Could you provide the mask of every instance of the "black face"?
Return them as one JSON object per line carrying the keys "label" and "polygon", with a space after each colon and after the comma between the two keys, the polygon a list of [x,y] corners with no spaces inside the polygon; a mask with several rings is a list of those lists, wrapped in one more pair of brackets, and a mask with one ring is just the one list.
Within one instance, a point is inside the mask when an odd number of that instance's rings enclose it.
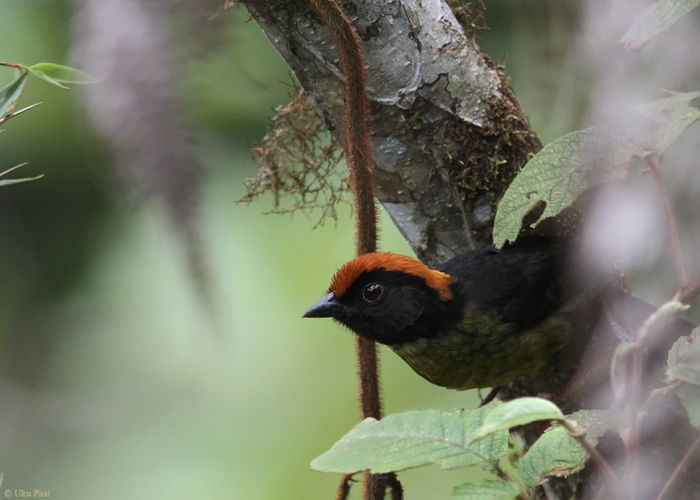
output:
{"label": "black face", "polygon": [[385,344],[394,344],[422,337],[431,337],[434,333],[459,319],[453,311],[460,311],[459,307],[448,307],[449,302],[442,301],[437,292],[426,284],[424,280],[411,274],[377,269],[361,274],[339,299],[331,294],[309,310],[305,316],[320,316],[331,317],[345,325],[358,334]]}

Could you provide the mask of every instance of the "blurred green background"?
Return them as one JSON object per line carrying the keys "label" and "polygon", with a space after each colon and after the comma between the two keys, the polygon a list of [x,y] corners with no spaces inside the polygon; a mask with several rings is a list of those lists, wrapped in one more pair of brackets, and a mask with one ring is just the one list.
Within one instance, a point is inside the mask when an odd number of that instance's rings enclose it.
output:
{"label": "blurred green background", "polygon": [[[313,230],[317,214],[269,215],[270,198],[247,205],[234,203],[245,193],[244,180],[257,172],[250,160],[250,146],[261,140],[273,108],[288,101],[289,70],[242,7],[221,12],[216,2],[199,3],[218,24],[218,38],[183,75],[192,121],[198,125],[198,155],[207,168],[198,219],[213,296],[213,307],[205,307],[191,280],[182,243],[158,202],[135,203],[118,180],[107,148],[97,138],[85,118],[77,90],[63,91],[31,77],[21,104],[43,101],[44,105],[8,122],[0,136],[1,170],[28,161],[20,176],[46,175],[41,181],[2,188],[0,195],[0,399],[0,471],[4,472],[3,490],[48,491],[54,499],[203,498],[210,499],[333,498],[339,477],[312,472],[307,465],[358,421],[353,335],[328,321],[301,320],[302,313],[323,294],[335,269],[353,256],[353,225],[348,208],[341,209],[340,219]],[[517,94],[545,141],[575,127],[578,118],[569,105],[563,114],[546,104],[556,86],[556,73],[568,32],[566,19],[557,24],[555,2],[528,2],[527,13],[515,2],[487,2],[489,30],[480,32],[485,49],[496,61],[508,54],[507,70]],[[69,64],[73,2],[54,0],[5,0],[0,3],[0,60],[30,64],[43,61]],[[476,405],[476,394],[446,391],[426,383],[389,352],[382,352],[383,397],[386,412]],[[444,498],[469,472],[429,469],[401,473],[407,499]],[[410,249],[383,215],[381,248],[409,254]],[[12,78],[12,70],[0,68],[3,85]],[[542,58],[537,73],[529,62],[534,56]]]}

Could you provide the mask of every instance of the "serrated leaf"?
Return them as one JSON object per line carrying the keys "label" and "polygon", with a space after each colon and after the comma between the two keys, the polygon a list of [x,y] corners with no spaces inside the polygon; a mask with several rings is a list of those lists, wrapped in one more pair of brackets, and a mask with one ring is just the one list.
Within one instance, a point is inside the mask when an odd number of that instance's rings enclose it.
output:
{"label": "serrated leaf", "polygon": [[35,75],[61,88],[67,88],[64,84],[84,84],[97,83],[97,79],[80,70],[66,66],[50,63],[38,63],[27,68]]}
{"label": "serrated leaf", "polygon": [[471,435],[481,424],[485,415],[498,404],[474,410],[441,411],[437,410],[415,411],[387,416],[381,420],[367,419],[359,424],[331,447],[331,449],[311,462],[311,468],[318,471],[348,473],[370,468],[374,473],[397,471],[432,464],[447,468],[477,465],[492,468],[506,451],[508,437],[506,432],[496,433],[489,439],[469,445]]}
{"label": "serrated leaf", "polygon": [[562,420],[564,416],[559,408],[553,403],[545,399],[532,397],[525,397],[509,401],[499,406],[485,416],[484,421],[480,428],[471,436],[473,440],[481,439],[494,433],[504,431],[514,427],[531,423],[536,421],[547,420]]}
{"label": "serrated leaf", "polygon": [[500,247],[508,241],[514,241],[519,234],[523,218],[540,202],[546,202],[546,207],[543,213],[533,226],[540,220],[556,215],[562,210],[572,204],[579,195],[592,187],[615,178],[624,176],[626,169],[621,169],[640,148],[637,142],[626,136],[598,128],[592,127],[562,136],[546,146],[537,154],[531,158],[512,182],[498,206],[494,224],[493,237],[494,245]]}
{"label": "serrated leaf", "polygon": [[495,480],[489,479],[485,479],[474,483],[466,483],[453,488],[452,494],[449,500],[510,500],[514,499],[519,495],[521,491],[520,487],[516,484],[499,479]]}
{"label": "serrated leaf", "polygon": [[[518,469],[525,483],[531,487],[541,483],[546,476],[566,476],[583,468],[587,458],[587,454],[583,448],[568,432],[564,427],[554,426],[546,431],[532,446],[520,461]],[[598,438],[604,434],[607,430],[615,426],[616,420],[612,413],[600,410],[584,410],[566,417],[569,419],[574,420],[586,430],[586,437],[595,446]]]}
{"label": "serrated leaf", "polygon": [[700,119],[700,110],[697,105],[700,98],[700,92],[692,92],[688,93],[676,93],[668,97],[649,103],[637,106],[636,110],[642,114],[642,118],[648,120],[652,125],[653,132],[642,138],[646,150],[660,155],[691,125]]}
{"label": "serrated leaf", "polygon": [[681,18],[700,4],[700,0],[660,0],[660,1],[647,7],[635,20],[624,36],[619,42],[628,50],[637,51],[641,50],[650,40],[671,26]]}
{"label": "serrated leaf", "polygon": [[6,116],[11,110],[15,108],[23,90],[27,76],[27,72],[19,71],[19,72],[14,81],[9,84],[0,90],[0,119]]}
{"label": "serrated leaf", "polygon": [[511,184],[499,204],[494,222],[493,239],[495,245],[500,248],[508,241],[514,241],[520,232],[523,218],[540,202],[546,203],[544,211],[533,226],[545,219],[556,215],[569,206],[583,193],[594,186],[625,176],[627,172],[626,166],[635,156],[640,157],[649,154],[661,155],[690,126],[700,119],[700,92],[674,94],[662,99],[634,107],[631,111],[638,130],[633,136],[595,127],[573,132],[562,137],[545,146],[538,154],[531,158]]}
{"label": "serrated leaf", "polygon": [[682,337],[675,342],[669,351],[668,359],[667,374],[670,378],[682,381],[691,384],[700,385],[700,342],[697,342],[698,329],[696,329],[687,337]]}

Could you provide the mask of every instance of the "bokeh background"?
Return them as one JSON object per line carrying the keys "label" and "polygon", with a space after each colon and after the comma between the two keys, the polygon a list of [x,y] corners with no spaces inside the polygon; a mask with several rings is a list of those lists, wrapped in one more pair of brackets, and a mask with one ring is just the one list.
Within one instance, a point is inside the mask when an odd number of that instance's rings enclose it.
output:
{"label": "bokeh background", "polygon": [[[246,205],[235,202],[245,194],[244,181],[257,173],[249,149],[261,140],[273,108],[288,102],[289,70],[242,7],[224,11],[220,1],[161,1],[180,42],[167,56],[180,59],[177,86],[184,107],[176,111],[190,127],[194,155],[205,171],[194,216],[210,295],[206,299],[194,281],[182,237],[160,199],[140,195],[120,168],[107,141],[87,118],[81,89],[61,90],[36,79],[29,80],[22,104],[44,101],[42,106],[8,122],[0,139],[0,170],[28,161],[20,176],[45,175],[40,181],[0,189],[0,471],[5,472],[1,490],[47,491],[54,499],[203,498],[210,499],[333,498],[339,477],[312,472],[307,465],[358,422],[353,335],[328,321],[300,319],[303,312],[323,294],[334,271],[353,255],[353,226],[348,207],[342,207],[338,218],[314,229],[319,214],[265,215],[272,205],[268,196]],[[545,143],[594,120],[597,111],[588,106],[604,65],[591,56],[597,44],[609,48],[633,14],[599,33],[588,29],[595,19],[585,2],[486,0],[486,29],[479,32],[482,47],[493,59],[504,62],[515,93]],[[61,0],[3,0],[0,4],[0,60],[30,64],[40,61],[75,64],[76,10],[82,4]],[[386,413],[428,408],[474,407],[477,394],[447,391],[424,382],[390,352],[382,352],[383,397]],[[468,472],[429,468],[401,473],[407,499],[446,498]],[[410,254],[410,250],[386,216],[382,219],[381,248]],[[13,77],[10,69],[0,68],[2,85]]]}

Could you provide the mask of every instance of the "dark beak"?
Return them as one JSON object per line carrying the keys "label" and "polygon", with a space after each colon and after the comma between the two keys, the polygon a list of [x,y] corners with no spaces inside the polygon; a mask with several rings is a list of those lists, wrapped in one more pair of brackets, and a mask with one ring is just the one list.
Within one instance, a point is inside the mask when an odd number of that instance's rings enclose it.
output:
{"label": "dark beak", "polygon": [[332,317],[334,313],[340,306],[333,292],[329,292],[327,295],[312,306],[304,313],[303,318],[321,318]]}

